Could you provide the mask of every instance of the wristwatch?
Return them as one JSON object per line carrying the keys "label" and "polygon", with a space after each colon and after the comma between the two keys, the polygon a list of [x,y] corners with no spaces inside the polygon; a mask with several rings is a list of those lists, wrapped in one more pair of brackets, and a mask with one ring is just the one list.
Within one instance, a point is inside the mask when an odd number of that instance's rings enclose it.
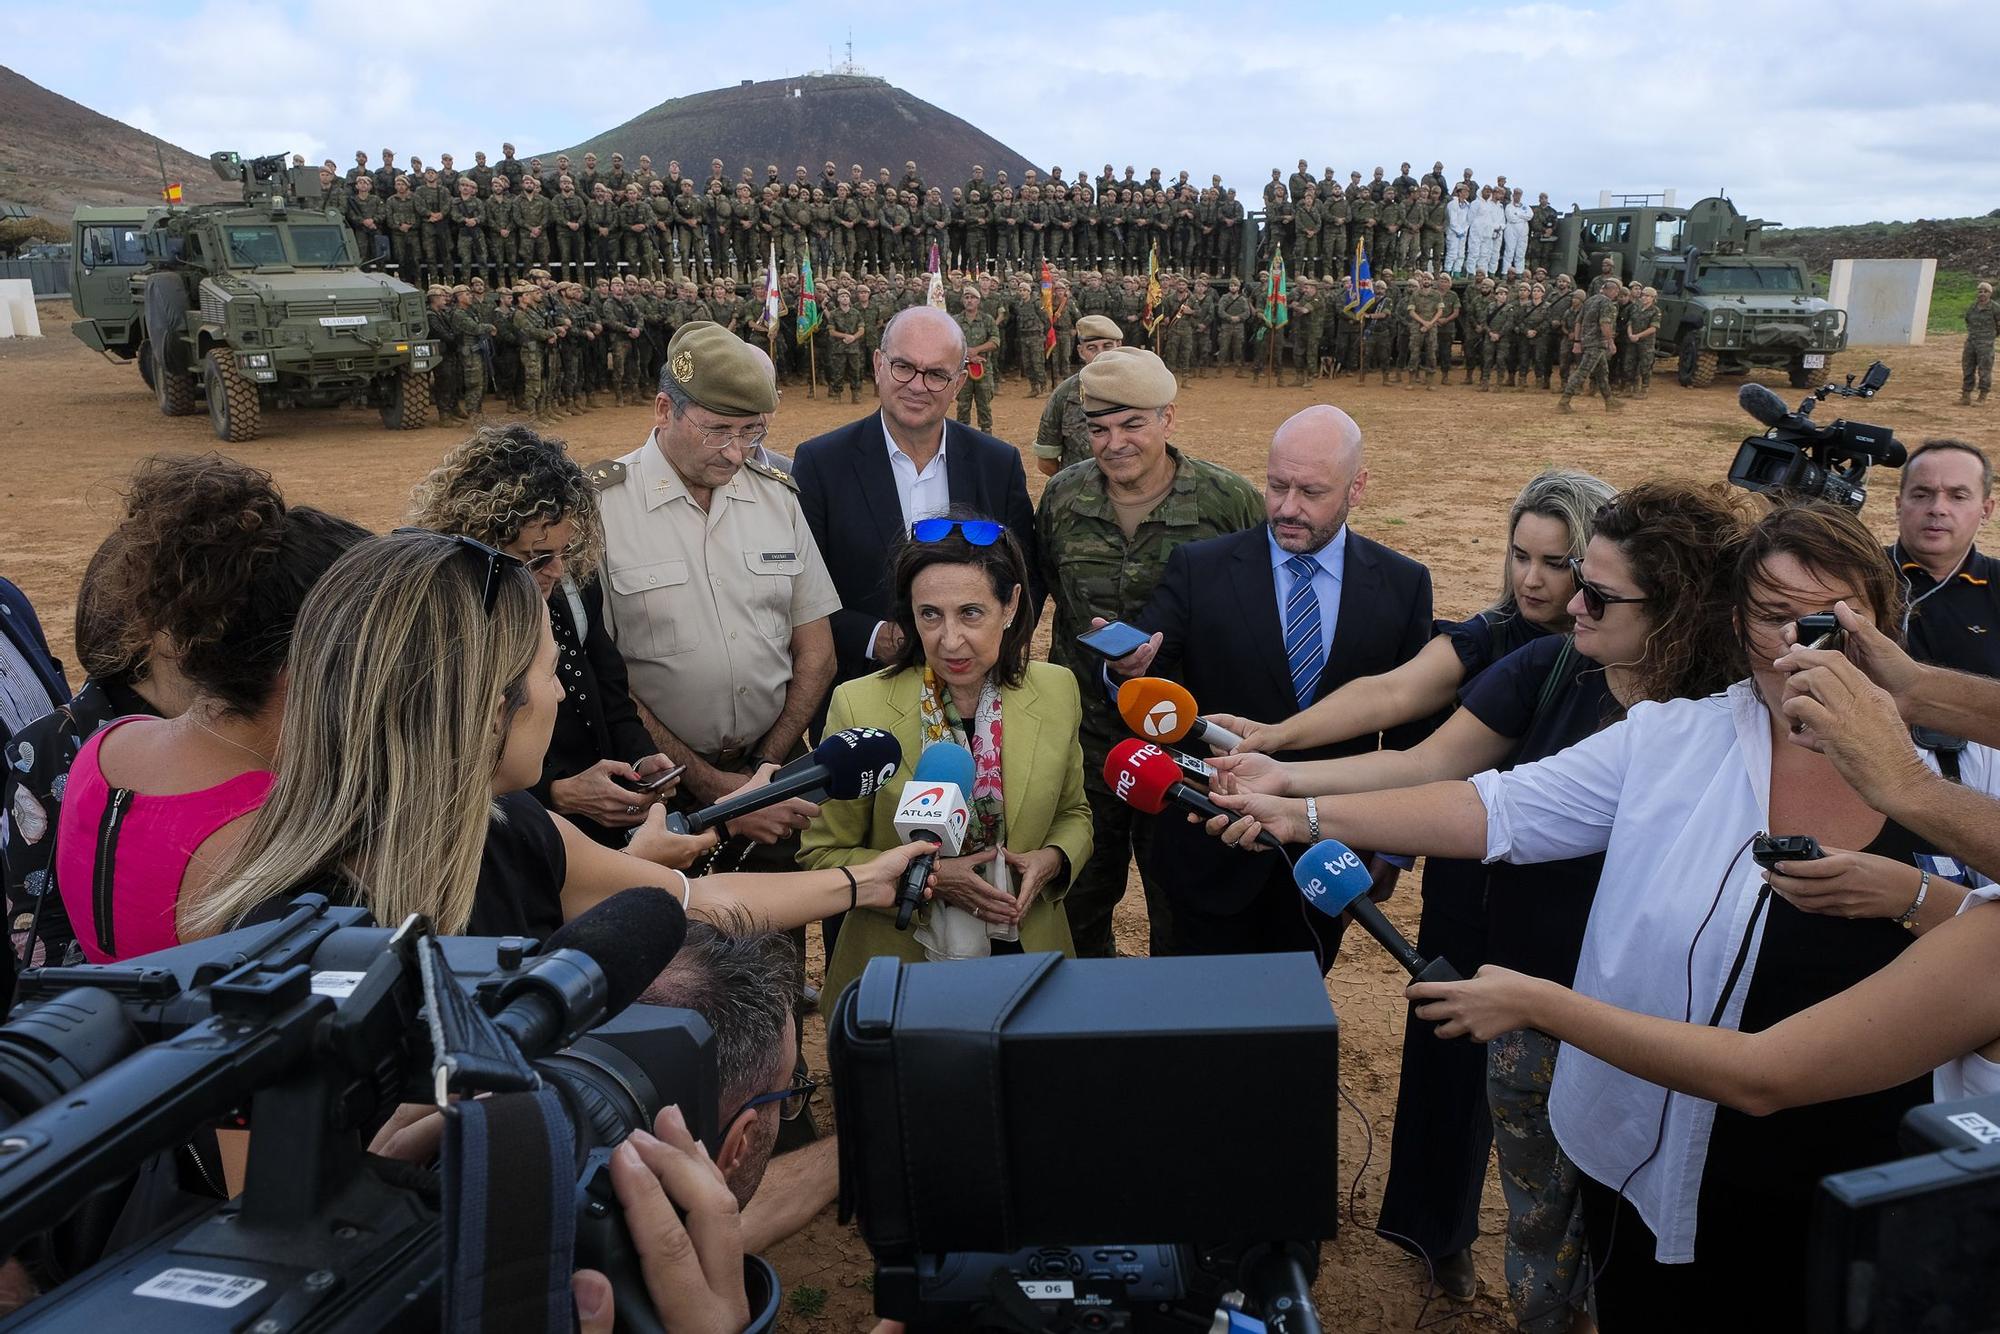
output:
{"label": "wristwatch", "polygon": [[1309,840],[1314,843],[1319,843],[1321,835],[1316,795],[1305,798],[1305,811],[1307,820]]}
{"label": "wristwatch", "polygon": [[1920,881],[1918,890],[1914,900],[1901,916],[1896,919],[1897,924],[1913,932],[1917,916],[1926,899],[1931,876],[1929,869],[1920,868]]}

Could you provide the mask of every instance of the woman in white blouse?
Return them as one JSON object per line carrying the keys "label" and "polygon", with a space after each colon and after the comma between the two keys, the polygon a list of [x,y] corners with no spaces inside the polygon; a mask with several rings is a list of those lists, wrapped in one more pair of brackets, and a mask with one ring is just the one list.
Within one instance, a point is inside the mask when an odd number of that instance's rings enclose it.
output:
{"label": "woman in white blouse", "polygon": [[[1717,697],[1634,705],[1626,720],[1547,760],[1461,782],[1319,800],[1315,814],[1325,836],[1385,851],[1535,863],[1603,851],[1606,858],[1574,983],[1579,994],[1655,1017],[1757,1032],[1830,998],[1892,962],[1917,929],[1938,925],[1958,912],[1966,890],[1940,874],[1935,850],[1865,804],[1824,755],[1784,742],[1783,676],[1774,666],[1799,615],[1828,611],[1841,599],[1892,637],[1900,620],[1901,588],[1878,543],[1852,512],[1819,503],[1775,509],[1752,530],[1731,585],[1738,641],[1732,646],[1748,676]],[[1819,1176],[1892,1158],[1901,1113],[1929,1096],[1928,1078],[1761,1118],[1657,1087],[1572,1046],[1562,1049],[1549,1103],[1559,1143],[1581,1169],[1601,1330],[1684,1329],[1691,1313],[1730,1301],[1729,1327],[1803,1329],[1805,1249],[1812,1194]],[[1223,795],[1221,804],[1246,813],[1225,835],[1238,842],[1271,825],[1286,840],[1306,836],[1295,801]],[[1820,862],[1783,864],[1768,877],[1749,857],[1753,838],[1764,831],[1814,837],[1827,854]],[[1984,792],[2000,790],[1995,752],[1973,745],[1957,756],[1960,782]]]}

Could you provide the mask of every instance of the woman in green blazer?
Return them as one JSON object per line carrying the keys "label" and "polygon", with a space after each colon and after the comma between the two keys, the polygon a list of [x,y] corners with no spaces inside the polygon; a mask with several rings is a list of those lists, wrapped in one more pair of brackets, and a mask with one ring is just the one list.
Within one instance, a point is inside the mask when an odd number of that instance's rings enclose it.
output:
{"label": "woman in green blazer", "polygon": [[[837,687],[830,702],[826,730],[868,725],[894,733],[911,768],[926,745],[953,741],[972,751],[976,771],[965,854],[937,861],[934,894],[905,931],[896,930],[892,911],[864,908],[846,915],[821,993],[831,1002],[878,954],[919,961],[1017,951],[1074,951],[1061,898],[1092,850],[1092,822],[1083,787],[1079,694],[1074,676],[1065,669],[1027,659],[1034,625],[1022,606],[1027,573],[1020,549],[1002,524],[977,517],[920,519],[892,558],[896,608],[882,635],[894,635],[891,666]],[[803,836],[799,861],[810,870],[863,862],[900,842],[893,825],[902,785],[894,784],[871,799],[827,802]]]}

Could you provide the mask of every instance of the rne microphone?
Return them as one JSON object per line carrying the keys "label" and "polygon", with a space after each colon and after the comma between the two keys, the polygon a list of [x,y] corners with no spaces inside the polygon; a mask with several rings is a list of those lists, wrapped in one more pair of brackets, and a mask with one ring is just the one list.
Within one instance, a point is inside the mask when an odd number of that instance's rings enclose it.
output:
{"label": "rne microphone", "polygon": [[494,1020],[526,1053],[537,1054],[565,1046],[590,1028],[631,1006],[667,965],[685,940],[687,923],[681,901],[659,887],[636,887],[613,894],[552,933],[518,976],[508,981],[500,993],[501,1007]]}
{"label": "rne microphone", "polygon": [[1338,840],[1326,839],[1312,846],[1294,865],[1294,880],[1307,902],[1323,913],[1337,918],[1344,910],[1417,981],[1431,982],[1463,980],[1443,957],[1427,962],[1367,896],[1373,880],[1364,862]]}
{"label": "rne microphone", "polygon": [[[1160,746],[1133,737],[1114,746],[1107,758],[1103,773],[1105,782],[1118,799],[1146,814],[1159,814],[1168,801],[1199,814],[1206,819],[1219,816],[1234,821],[1239,815],[1221,808],[1208,795],[1185,781],[1183,771]],[[1283,844],[1266,829],[1254,841],[1283,855]]]}
{"label": "rne microphone", "polygon": [[915,857],[906,868],[898,887],[896,928],[906,930],[916,908],[922,903],[923,889],[937,857],[958,855],[963,846],[969,822],[968,796],[975,782],[974,759],[966,747],[952,742],[936,742],[922,750],[912,778],[904,786],[894,820],[895,831],[904,843],[921,840],[935,844],[934,850]]}
{"label": "rne microphone", "polygon": [[1149,741],[1179,742],[1184,738],[1209,745],[1220,751],[1232,751],[1242,744],[1242,738],[1214,723],[1198,716],[1196,703],[1190,692],[1178,683],[1156,677],[1139,677],[1126,682],[1119,688],[1117,706],[1122,718],[1135,734]]}
{"label": "rne microphone", "polygon": [[885,788],[898,769],[902,758],[899,745],[892,734],[876,728],[853,728],[827,735],[805,760],[788,765],[762,786],[734,793],[715,803],[688,814],[669,815],[665,827],[675,834],[699,833],[724,822],[822,789],[828,799],[845,800],[871,796]]}

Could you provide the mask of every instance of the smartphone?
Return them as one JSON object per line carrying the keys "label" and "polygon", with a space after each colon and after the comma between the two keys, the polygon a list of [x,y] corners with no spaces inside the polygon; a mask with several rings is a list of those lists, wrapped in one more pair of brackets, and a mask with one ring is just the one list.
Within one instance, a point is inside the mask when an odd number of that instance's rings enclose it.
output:
{"label": "smartphone", "polygon": [[1814,838],[1810,836],[1774,836],[1760,832],[1752,844],[1752,857],[1757,864],[1769,870],[1781,862],[1820,860],[1824,854]]}
{"label": "smartphone", "polygon": [[1079,642],[1108,660],[1115,660],[1125,657],[1147,643],[1150,638],[1148,634],[1122,622],[1115,621],[1077,637]]}
{"label": "smartphone", "polygon": [[1838,650],[1844,646],[1844,632],[1839,626],[1835,614],[1831,612],[1802,615],[1796,623],[1796,643],[1809,648]]}
{"label": "smartphone", "polygon": [[686,765],[678,765],[662,772],[635,782],[625,780],[624,785],[642,793],[658,793],[684,772]]}

